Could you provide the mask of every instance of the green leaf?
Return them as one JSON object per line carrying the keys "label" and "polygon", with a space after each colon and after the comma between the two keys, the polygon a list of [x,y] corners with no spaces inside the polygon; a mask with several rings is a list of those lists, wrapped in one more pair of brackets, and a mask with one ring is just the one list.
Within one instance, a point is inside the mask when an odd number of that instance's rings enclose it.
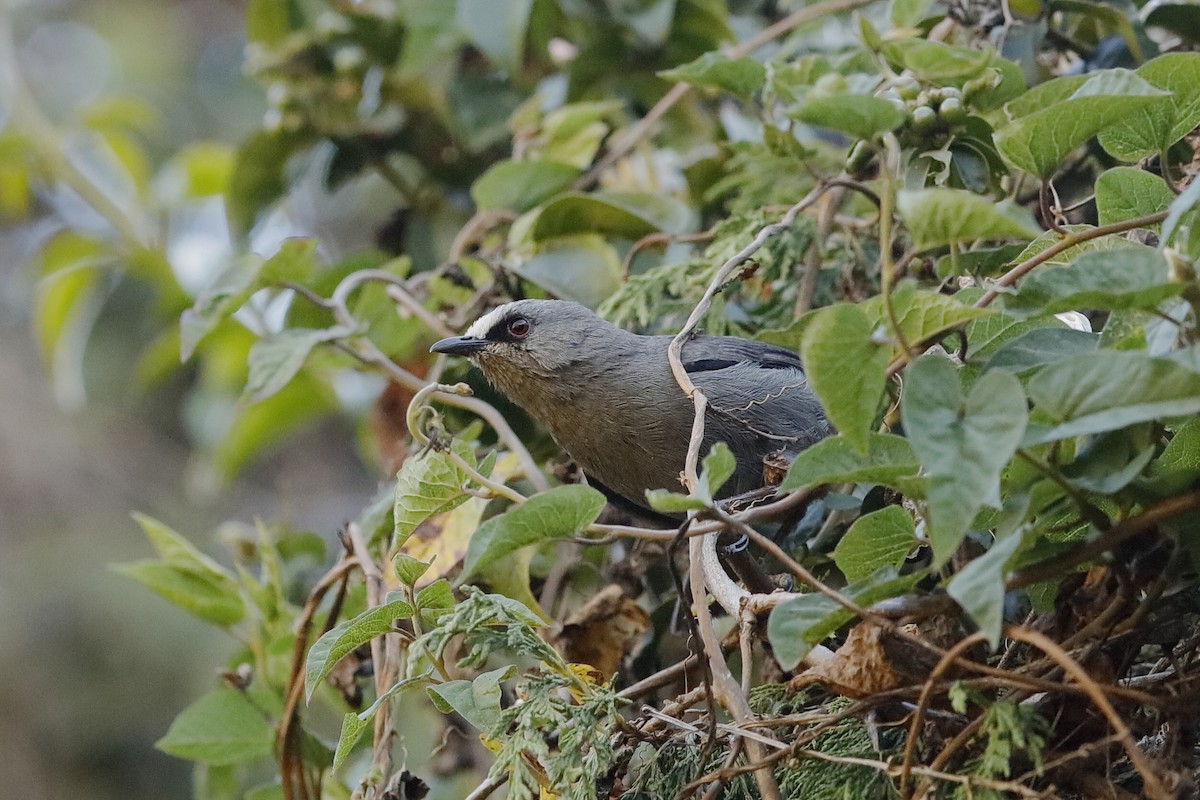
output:
{"label": "green leaf", "polygon": [[939,85],[953,85],[960,86],[967,80],[978,75],[993,62],[995,56],[993,52],[951,45],[923,38],[911,38],[882,43],[882,53],[889,62],[903,69],[911,70],[917,78],[923,82]]}
{"label": "green leaf", "polygon": [[665,489],[646,490],[646,497],[652,509],[667,514],[680,514],[693,510],[701,510],[711,506],[720,489],[732,476],[736,469],[736,460],[728,446],[723,442],[716,442],[703,459],[695,495],[672,492]]}
{"label": "green leaf", "polygon": [[455,602],[452,588],[448,580],[444,578],[439,579],[419,590],[416,597],[417,608],[422,611],[437,611],[452,608]]}
{"label": "green leaf", "polygon": [[1200,374],[1172,359],[1155,357],[1136,351],[1100,351],[1072,357],[1041,370],[1029,381],[1028,392],[1037,409],[1056,423],[1050,427],[1032,430],[1026,444],[1050,441],[1123,428],[1136,423],[1200,413]]}
{"label": "green leaf", "polygon": [[896,208],[913,238],[913,245],[919,250],[925,250],[949,244],[1008,238],[1033,239],[1042,232],[1027,211],[1017,206],[996,202],[971,192],[947,188],[930,188],[913,191],[901,191],[897,193]]}
{"label": "green leaf", "polygon": [[497,66],[516,76],[522,72],[527,31],[534,0],[456,0],[456,20],[459,27],[482,52]]}
{"label": "green leaf", "polygon": [[237,764],[264,758],[271,754],[275,737],[273,729],[261,711],[252,704],[243,693],[229,689],[223,689],[207,694],[186,708],[173,722],[164,737],[155,744],[156,748],[173,756],[214,765]]}
{"label": "green leaf", "polygon": [[289,19],[289,0],[250,0],[245,14],[247,39],[251,42],[272,45],[279,44],[290,30]]}
{"label": "green leaf", "polygon": [[833,551],[834,562],[849,582],[854,582],[868,577],[880,569],[889,567],[898,569],[919,543],[916,537],[914,520],[902,506],[892,505],[867,514],[856,520],[846,532]]}
{"label": "green leaf", "polygon": [[870,433],[865,454],[859,452],[848,440],[841,436],[827,438],[802,451],[794,460],[780,486],[781,491],[811,488],[832,483],[859,482],[896,486],[900,479],[915,478],[920,464],[907,439],[890,434]]}
{"label": "green leaf", "polygon": [[522,277],[560,298],[572,300],[594,308],[618,289],[622,281],[622,270],[620,260],[614,247],[601,236],[593,234],[580,234],[552,239],[540,244],[537,253],[526,260],[513,265],[512,270]]}
{"label": "green leaf", "polygon": [[[431,449],[406,459],[398,472],[394,506],[395,536],[393,547],[399,547],[426,518],[451,510],[471,497],[462,490],[468,478],[467,474],[457,467],[444,452]],[[471,464],[475,457],[464,444],[456,441],[452,447]]]}
{"label": "green leaf", "polygon": [[[1098,223],[1103,226],[1134,219],[1167,210],[1176,196],[1161,177],[1137,168],[1118,166],[1104,172],[1096,181],[1095,189]],[[1159,226],[1153,225],[1149,228],[1156,231]]]}
{"label": "green leaf", "polygon": [[1018,312],[1054,313],[1079,309],[1121,310],[1137,308],[1154,310],[1163,300],[1181,293],[1184,286],[1171,281],[1167,262],[1161,253],[1147,246],[1131,245],[1121,249],[1083,253],[1068,267],[1041,267],[1022,279],[1017,294],[1005,296],[1005,311]]}
{"label": "green leaf", "polygon": [[[909,343],[923,342],[973,320],[995,314],[994,310],[975,308],[954,297],[927,290],[918,290],[914,281],[905,280],[898,285],[892,294],[892,302],[901,330]],[[858,305],[876,325],[891,327],[882,296],[877,295]]]}
{"label": "green leaf", "polygon": [[282,786],[277,780],[269,783],[262,784],[250,789],[242,796],[242,800],[286,800],[283,791]]}
{"label": "green leaf", "polygon": [[160,521],[143,514],[135,512],[131,515],[142,529],[156,552],[162,560],[174,566],[179,566],[210,574],[217,579],[226,579],[232,582],[232,574],[218,563],[203,553],[184,537]]}
{"label": "green leaf", "polygon": [[925,17],[929,10],[931,0],[891,0],[889,10],[889,16],[894,26],[901,28],[915,28]]}
{"label": "green leaf", "polygon": [[710,503],[718,494],[721,488],[732,476],[736,469],[736,460],[730,448],[723,442],[717,442],[710,449],[703,459],[697,492],[700,497]]}
{"label": "green leaf", "polygon": [[[1161,241],[1165,243],[1170,242],[1176,229],[1184,219],[1194,211],[1200,203],[1200,181],[1193,180],[1183,192],[1172,201],[1168,209],[1168,217],[1163,221]],[[1196,228],[1195,218],[1192,214],[1192,226]]]}
{"label": "green leaf", "polygon": [[407,586],[413,586],[428,569],[432,563],[432,559],[428,562],[416,558],[404,552],[398,552],[392,560],[393,568],[400,582]]}
{"label": "green leaf", "polygon": [[288,328],[278,333],[262,338],[251,347],[248,358],[249,377],[242,397],[251,403],[257,403],[275,394],[289,382],[303,366],[309,354],[317,344],[343,339],[352,334],[354,330],[341,326],[334,326],[326,329]]}
{"label": "green leaf", "polygon": [[1185,40],[1195,41],[1200,40],[1200,4],[1193,0],[1181,0],[1177,2],[1165,2],[1148,5],[1144,13],[1144,23],[1146,27],[1159,27],[1180,35]]}
{"label": "green leaf", "polygon": [[802,339],[801,354],[807,377],[834,427],[861,453],[866,453],[870,436],[886,383],[885,371],[891,350],[873,340],[872,335],[875,325],[859,307],[848,304],[836,304],[819,311],[808,326]]}
{"label": "green leaf", "polygon": [[484,734],[492,731],[498,721],[501,710],[501,682],[516,675],[516,666],[509,665],[481,674],[473,680],[456,680],[429,687],[427,691],[435,706],[443,713],[456,712]]}
{"label": "green leaf", "polygon": [[566,485],[532,496],[527,501],[485,521],[471,537],[459,581],[465,581],[473,575],[485,564],[489,564],[523,547],[545,541],[577,535],[595,520],[606,502],[603,495],[591,487],[580,485]]}
{"label": "green leaf", "polygon": [[1200,418],[1194,418],[1187,421],[1177,429],[1160,456],[1155,462],[1155,472],[1181,471],[1188,472],[1200,472]]}
{"label": "green leaf", "polygon": [[591,164],[603,141],[612,128],[610,120],[619,116],[625,106],[619,101],[591,101],[571,103],[548,113],[542,121],[541,136],[531,152],[544,159],[569,164],[582,170]]}
{"label": "green leaf", "polygon": [[218,276],[213,283],[199,294],[193,306],[183,312],[180,318],[180,359],[183,363],[190,358],[198,344],[224,319],[242,306],[255,290],[255,282],[263,262],[255,256],[249,255],[235,261]]}
{"label": "green leaf", "polygon": [[224,194],[228,189],[235,162],[235,152],[228,144],[208,141],[198,141],[184,146],[175,154],[156,180],[162,184],[161,192],[172,200],[179,201]]}
{"label": "green leaf", "polygon": [[939,279],[961,274],[988,276],[998,274],[1014,260],[1024,249],[1023,244],[1012,244],[991,248],[981,248],[969,251],[944,255],[938,258],[934,268]]}
{"label": "green leaf", "polygon": [[943,564],[955,551],[979,510],[985,505],[1000,508],[999,475],[1020,445],[1027,422],[1026,400],[1021,385],[1013,375],[996,369],[981,376],[969,393],[964,396],[958,369],[944,357],[922,356],[905,371],[906,383],[902,406],[903,428],[929,479],[927,491],[929,534],[936,564]]}
{"label": "green leaf", "polygon": [[666,489],[658,489],[646,490],[647,502],[652,509],[663,514],[671,515],[682,514],[694,510],[702,510],[708,507],[707,503],[698,497],[678,492],[672,492]]}
{"label": "green leaf", "polygon": [[1013,558],[1021,544],[1022,536],[1013,534],[993,544],[988,552],[970,562],[951,579],[946,588],[947,592],[968,614],[980,630],[986,634],[990,647],[994,650],[998,645],[1002,633],[1005,589],[1004,583],[1006,566]]}
{"label": "green leaf", "polygon": [[[1122,249],[1130,246],[1130,241],[1122,236],[1109,235],[1091,239],[1072,246],[1048,258],[1038,269],[1053,265],[1062,266],[1068,265],[1084,253],[1092,251]],[[1021,253],[1011,260],[1015,264],[1025,262],[1059,243],[1061,236],[1058,232],[1051,230],[1045,232],[1027,245]],[[1068,233],[1083,233],[1094,230],[1094,226],[1084,225],[1069,225],[1062,228]]]}
{"label": "green leaf", "polygon": [[471,195],[477,206],[484,209],[505,209],[524,213],[569,187],[579,174],[579,170],[571,165],[547,160],[523,161],[502,160],[495,163],[480,176],[471,187]]}
{"label": "green leaf", "polygon": [[971,362],[978,362],[991,356],[1006,343],[1037,327],[1049,325],[1056,327],[1065,327],[1057,320],[1051,321],[1043,317],[1033,317],[1026,319],[1018,319],[1005,314],[997,314],[968,323],[964,330],[969,346],[969,358]]}
{"label": "green leaf", "polygon": [[731,93],[744,99],[750,99],[763,88],[766,80],[766,70],[763,65],[748,57],[732,59],[720,52],[714,51],[704,54],[690,62],[670,70],[660,71],[658,75],[668,81],[689,83],[695,86],[717,88]]}
{"label": "green leaf", "polygon": [[146,560],[126,564],[114,565],[113,569],[154,592],[198,618],[222,626],[230,626],[244,618],[246,609],[237,585],[232,579],[219,579],[210,572],[159,561]]}
{"label": "green leaf", "polygon": [[433,667],[422,673],[401,679],[388,689],[377,697],[370,707],[359,713],[359,718],[363,720],[371,720],[386,702],[410,689],[427,684],[433,681]]}
{"label": "green leaf", "polygon": [[147,516],[134,513],[134,517],[145,533],[162,561],[143,561],[122,565],[115,565],[114,569],[203,620],[224,626],[239,622],[245,616],[245,606],[236,580],[230,572],[200,551],[185,538],[162,523]]}
{"label": "green leaf", "polygon": [[33,316],[33,326],[42,358],[53,376],[56,397],[61,402],[77,405],[85,400],[84,358],[101,295],[101,277],[109,259],[100,241],[69,231],[63,231],[49,238],[43,246],[38,258],[38,271],[42,279],[38,284]]}
{"label": "green leaf", "polygon": [[302,428],[325,416],[332,414],[338,407],[328,383],[301,371],[292,381],[276,394],[257,404],[238,404],[233,421],[212,453],[212,465],[218,478],[229,481],[248,463],[270,445],[285,440]]}
{"label": "green leaf", "polygon": [[905,121],[906,115],[884,99],[869,95],[846,94],[835,96],[814,96],[809,98],[799,108],[788,111],[788,116],[812,125],[841,131],[860,139],[871,139],[879,134],[894,130]]}
{"label": "green leaf", "polygon": [[180,340],[180,360],[187,361],[200,341],[222,320],[235,312],[259,289],[288,282],[306,284],[317,270],[316,250],[317,240],[296,238],[284,240],[277,252],[265,261],[252,254],[231,263],[197,298],[192,307],[187,309],[179,320]]}
{"label": "green leaf", "polygon": [[1121,118],[1100,133],[1099,142],[1104,149],[1118,159],[1133,162],[1162,152],[1195,128],[1200,121],[1200,54],[1180,52],[1162,55],[1137,68],[1136,75],[1153,86],[1171,93],[1169,102],[1152,105]]}
{"label": "green leaf", "polygon": [[356,712],[349,712],[344,715],[341,730],[335,752],[333,763],[331,768],[335,773],[344,762],[367,728],[371,727],[372,721],[371,716],[363,719]]}
{"label": "green leaf", "polygon": [[293,154],[312,143],[311,135],[306,132],[262,131],[254,134],[242,144],[238,151],[226,193],[226,210],[232,230],[238,235],[244,235],[252,228],[260,212],[281,197],[289,187],[284,175],[284,165]]}
{"label": "green leaf", "polygon": [[321,636],[310,648],[305,665],[305,687],[306,701],[310,702],[316,688],[343,657],[367,642],[392,630],[394,621],[399,618],[413,616],[414,610],[410,604],[401,599],[392,599],[390,594],[386,603],[370,608],[353,618],[340,623]]}
{"label": "green leaf", "polygon": [[1118,431],[1111,431],[1089,438],[1076,455],[1076,459],[1062,469],[1071,484],[1087,491],[1102,494],[1113,494],[1124,488],[1140,475],[1152,459],[1157,448],[1156,443],[1150,440],[1146,426],[1142,425]]}
{"label": "green leaf", "polygon": [[318,270],[317,255],[318,240],[313,237],[292,237],[283,241],[276,252],[263,262],[254,279],[252,286],[255,290],[263,287],[283,284],[288,282],[305,285],[311,281]]}
{"label": "green leaf", "polygon": [[537,211],[528,228],[529,236],[536,241],[582,233],[595,233],[635,240],[649,233],[660,231],[673,234],[681,234],[690,230],[694,223],[694,215],[688,207],[679,201],[664,195],[635,192],[599,191],[588,194],[580,193],[564,193],[552,199]]}
{"label": "green leaf", "polygon": [[1018,374],[1031,369],[1060,361],[1080,353],[1095,351],[1099,343],[1099,335],[1067,328],[1037,327],[1024,333],[1001,346],[987,362],[987,369],[1001,369]]}
{"label": "green leaf", "polygon": [[1127,70],[1113,69],[1095,72],[1066,98],[1016,119],[996,132],[994,138],[999,153],[1010,164],[1043,179],[1048,179],[1068,154],[1109,125],[1154,107],[1170,105],[1170,96]]}
{"label": "green leaf", "polygon": [[[773,608],[768,620],[767,634],[776,658],[783,669],[790,670],[797,666],[817,643],[822,641],[852,619],[854,614],[822,594],[812,593],[790,599]],[[920,578],[920,574],[897,577],[894,570],[882,570],[865,581],[845,587],[841,593],[861,607],[902,594],[910,589]]]}

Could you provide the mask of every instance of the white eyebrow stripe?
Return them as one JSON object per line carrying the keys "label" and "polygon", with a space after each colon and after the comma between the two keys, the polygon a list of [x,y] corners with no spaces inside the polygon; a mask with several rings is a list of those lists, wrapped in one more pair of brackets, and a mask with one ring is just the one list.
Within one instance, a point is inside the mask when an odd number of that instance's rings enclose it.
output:
{"label": "white eyebrow stripe", "polygon": [[494,325],[500,321],[505,315],[508,309],[511,304],[505,304],[489,312],[474,322],[466,332],[465,336],[476,338],[485,338]]}

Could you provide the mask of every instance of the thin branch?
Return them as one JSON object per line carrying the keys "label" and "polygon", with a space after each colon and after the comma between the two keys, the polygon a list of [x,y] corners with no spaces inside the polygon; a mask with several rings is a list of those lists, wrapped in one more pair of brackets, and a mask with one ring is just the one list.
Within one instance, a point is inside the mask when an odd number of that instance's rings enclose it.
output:
{"label": "thin branch", "polygon": [[[400,659],[391,657],[393,653],[398,656],[398,643],[396,634],[385,634],[372,638],[370,642],[376,697],[382,697],[399,676]],[[379,606],[385,602],[386,588],[381,570],[372,557],[357,524],[351,522],[346,528],[346,533],[366,579],[368,609]],[[390,718],[391,705],[384,702],[377,711],[374,722],[373,767],[381,775],[388,775],[391,771],[391,738],[393,734]]]}
{"label": "thin branch", "polygon": [[[1029,272],[1059,254],[1079,244],[1105,236],[1117,234],[1159,223],[1165,220],[1168,212],[1161,212],[1137,218],[1081,231],[1069,232],[1059,241],[1012,268],[993,282],[981,297],[972,306],[976,308],[986,308],[1000,295],[1000,289],[1014,284]],[[898,358],[890,363],[886,371],[886,376],[891,379],[902,370],[906,363],[904,359]]]}
{"label": "thin branch", "polygon": [[1050,638],[1034,630],[1008,626],[1005,630],[1006,636],[1024,642],[1040,649],[1053,659],[1079,686],[1083,687],[1094,704],[1106,718],[1114,733],[1121,737],[1121,743],[1129,759],[1143,780],[1143,793],[1152,800],[1170,800],[1175,796],[1164,787],[1153,765],[1134,740],[1131,731],[1113,707],[1102,689],[1083,667]]}
{"label": "thin branch", "polygon": [[[703,552],[706,543],[716,539],[713,535],[698,539],[694,538],[689,542],[690,579],[693,608],[703,645],[712,673],[714,693],[739,725],[747,725],[755,718],[745,695],[732,675],[726,662],[715,631],[708,604]],[[764,767],[753,773],[763,800],[783,800],[770,767]],[[764,757],[763,746],[755,740],[743,739],[747,752],[752,759],[757,761]]]}
{"label": "thin branch", "polygon": [[709,230],[695,233],[682,235],[663,232],[654,232],[646,235],[636,241],[629,249],[622,261],[621,271],[623,276],[628,276],[631,271],[634,259],[644,249],[661,244],[668,245],[672,243],[695,243],[709,241],[714,237],[713,231]]}
{"label": "thin branch", "polygon": [[690,655],[684,659],[618,692],[618,696],[625,699],[634,699],[671,683],[685,676],[688,670],[699,665],[699,659],[694,655]]}
{"label": "thin branch", "polygon": [[[517,456],[526,477],[539,492],[549,488],[549,483],[524,445],[501,414],[491,405],[474,397],[466,397],[453,394],[438,394],[439,398],[447,404],[473,413],[485,420],[495,431],[508,450]],[[354,355],[365,363],[379,367],[397,383],[415,393],[425,388],[428,383],[395,363],[366,336],[358,336],[355,342]],[[335,289],[329,301],[330,309],[339,323],[355,329],[359,327],[357,319],[350,313],[347,303],[350,294],[365,281],[379,279],[370,271],[353,272],[342,280]],[[383,273],[391,281],[396,277]]]}
{"label": "thin branch", "polygon": [[464,800],[485,800],[494,792],[505,784],[508,780],[508,773],[505,772],[494,776],[490,775],[464,798]]}
{"label": "thin branch", "polygon": [[1020,588],[1061,576],[1063,572],[1081,564],[1094,559],[1130,538],[1153,528],[1163,522],[1184,514],[1200,510],[1200,489],[1185,494],[1170,498],[1150,507],[1137,516],[1129,518],[1103,531],[1074,547],[1056,556],[1012,573],[1005,582],[1008,589]]}
{"label": "thin branch", "polygon": [[1030,271],[1054,256],[1084,242],[1109,235],[1121,233],[1159,223],[1165,220],[1168,212],[1160,212],[1134,219],[1088,229],[1083,231],[1069,232],[1057,243],[1014,267],[999,278],[992,285],[973,305],[977,308],[988,307],[999,294],[998,287],[1010,286]]}
{"label": "thin branch", "polygon": [[959,642],[947,651],[939,661],[926,680],[911,719],[899,773],[899,793],[906,798],[910,796],[907,792],[909,779],[913,768],[913,760],[924,713],[930,702],[939,678],[953,665],[966,650],[987,640],[984,632],[976,632]]}
{"label": "thin branch", "polygon": [[460,228],[453,241],[449,250],[448,259],[451,263],[457,263],[463,258],[471,245],[480,239],[490,230],[498,224],[510,223],[517,219],[517,215],[510,211],[494,210],[479,210]]}
{"label": "thin branch", "polygon": [[[295,800],[295,788],[290,776],[303,769],[303,762],[299,755],[298,722],[298,710],[304,687],[304,656],[314,617],[321,602],[330,588],[346,580],[351,570],[358,566],[358,560],[352,556],[345,556],[337,563],[318,581],[310,592],[296,624],[296,635],[293,641],[288,683],[285,692],[285,702],[277,733],[277,742],[282,790],[285,800]],[[301,797],[309,798],[311,794],[302,787]],[[330,625],[335,615],[332,610],[325,626]]]}

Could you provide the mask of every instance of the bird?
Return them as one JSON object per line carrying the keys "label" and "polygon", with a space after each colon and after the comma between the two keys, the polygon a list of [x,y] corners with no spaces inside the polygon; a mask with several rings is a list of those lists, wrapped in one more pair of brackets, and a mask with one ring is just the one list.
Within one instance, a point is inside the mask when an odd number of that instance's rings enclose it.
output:
{"label": "bird", "polygon": [[[645,493],[658,488],[678,492],[692,430],[695,407],[674,379],[667,357],[672,335],[638,335],[611,324],[580,303],[563,300],[524,299],[503,304],[477,319],[463,335],[442,339],[431,346],[431,352],[464,356],[476,365],[490,384],[534,418],[577,463],[591,483],[619,507],[654,517]],[[798,355],[782,347],[732,336],[693,335],[684,342],[681,352],[683,367],[708,400],[701,456],[719,441],[729,446],[737,462],[735,472],[713,495],[719,500],[764,487],[764,458],[778,456],[789,459],[833,432],[828,419],[805,374]]]}

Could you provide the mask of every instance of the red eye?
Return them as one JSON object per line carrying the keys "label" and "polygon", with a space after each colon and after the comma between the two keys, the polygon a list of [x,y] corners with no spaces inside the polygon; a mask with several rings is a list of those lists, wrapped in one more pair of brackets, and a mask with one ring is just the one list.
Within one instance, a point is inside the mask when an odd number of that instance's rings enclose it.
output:
{"label": "red eye", "polygon": [[532,327],[530,322],[525,317],[516,317],[508,322],[507,330],[510,335],[515,338],[523,338],[528,335]]}

